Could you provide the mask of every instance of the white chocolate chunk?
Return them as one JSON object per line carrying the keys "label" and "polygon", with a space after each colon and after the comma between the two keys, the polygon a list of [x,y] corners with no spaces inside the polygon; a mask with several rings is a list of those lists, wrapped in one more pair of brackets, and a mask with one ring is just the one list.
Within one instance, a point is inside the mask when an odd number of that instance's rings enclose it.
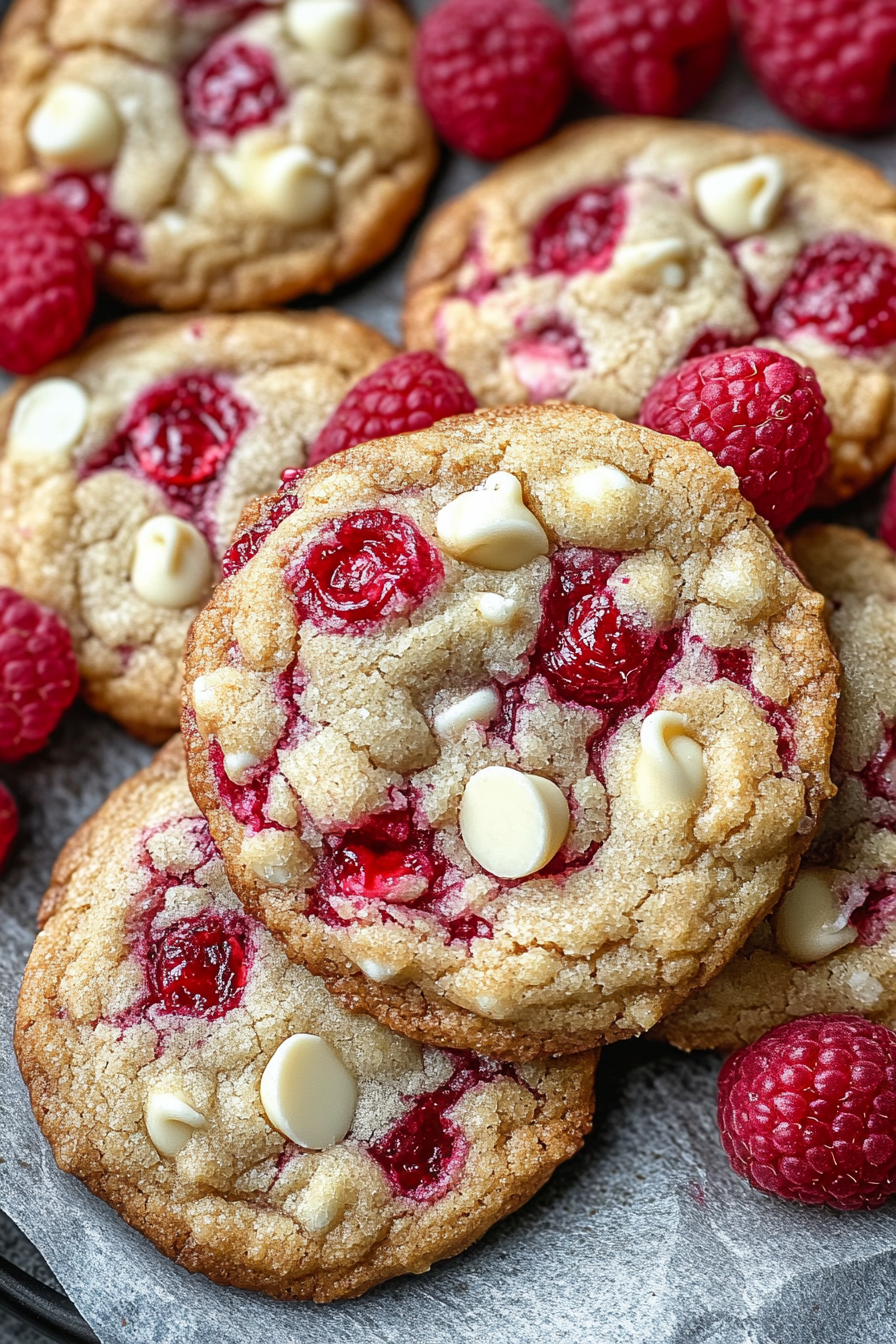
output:
{"label": "white chocolate chunk", "polygon": [[661,810],[671,805],[696,802],[704,795],[706,784],[706,773],[702,746],[689,735],[689,724],[683,715],[669,711],[659,710],[647,715],[642,725],[640,735],[641,749],[636,766],[635,781],[637,796],[643,807],[652,811]]}
{"label": "white chocolate chunk", "polygon": [[357,962],[358,967],[366,977],[376,983],[386,983],[397,978],[402,968],[388,963],[383,963],[371,958],[359,958]]}
{"label": "white chocolate chunk", "polygon": [[476,691],[438,712],[434,717],[433,725],[437,734],[444,738],[460,737],[471,723],[488,724],[496,715],[499,705],[498,693],[491,686]]}
{"label": "white chocolate chunk", "polygon": [[285,10],[285,24],[290,37],[298,44],[316,53],[337,58],[344,58],[350,55],[360,46],[364,36],[364,8],[359,0],[290,0]]}
{"label": "white chocolate chunk", "polygon": [[193,706],[195,711],[200,718],[205,719],[214,714],[218,706],[218,695],[217,682],[212,674],[201,674],[193,681],[192,692]]}
{"label": "white chocolate chunk", "polygon": [[572,490],[579,497],[597,505],[603,505],[608,497],[633,490],[635,484],[631,477],[611,464],[599,464],[576,474],[571,481]]}
{"label": "white chocolate chunk", "polygon": [[273,829],[259,831],[244,838],[240,848],[240,860],[257,877],[268,885],[276,887],[293,885],[300,881],[307,869],[307,854],[302,841],[292,832]]}
{"label": "white chocolate chunk", "polygon": [[116,159],[122,141],[122,124],[115,106],[109,97],[99,89],[79,82],[68,81],[57,84],[48,90],[28,121],[26,132],[28,142],[40,160],[47,166],[58,169],[93,170],[108,166]]}
{"label": "white chocolate chunk", "polygon": [[78,442],[86,427],[90,406],[86,390],[73,379],[59,377],[43,379],[35,383],[18,398],[12,415],[8,440],[8,454],[15,459],[48,460],[66,454]]}
{"label": "white chocolate chunk", "polygon": [[759,155],[750,159],[707,170],[698,176],[694,184],[694,191],[700,212],[706,222],[726,239],[736,240],[768,229],[777,215],[785,188],[786,181],[784,164],[774,155]]}
{"label": "white chocolate chunk", "polygon": [[548,551],[548,539],[540,523],[523,502],[520,481],[509,472],[497,472],[488,477],[481,487],[460,495],[439,511],[436,522],[437,535],[448,553],[470,564],[503,571],[515,570]]}
{"label": "white chocolate chunk", "polygon": [[191,1106],[181,1094],[173,1091],[160,1089],[150,1092],[145,1109],[145,1121],[149,1138],[159,1153],[171,1157],[176,1156],[189,1142],[196,1130],[203,1128],[206,1123],[205,1117]]}
{"label": "white chocolate chunk", "polygon": [[483,592],[476,595],[474,604],[479,613],[488,624],[501,627],[510,623],[516,615],[518,610],[518,602],[514,599],[495,593]]}
{"label": "white chocolate chunk", "polygon": [[263,139],[247,135],[236,152],[219,155],[216,160],[219,168],[231,184],[260,215],[299,228],[310,228],[321,224],[331,216],[335,205],[334,165],[316,156],[306,145],[294,144],[273,148]]}
{"label": "white chocolate chunk", "polygon": [[550,861],[562,846],[569,830],[570,816],[566,799],[557,785],[543,777],[502,766],[489,766],[474,774],[465,787],[460,809],[460,830],[467,849],[484,870],[500,878],[521,878],[537,871]]}
{"label": "white chocolate chunk", "polygon": [[800,964],[815,962],[830,955],[853,942],[857,936],[857,930],[847,924],[828,882],[818,871],[804,870],[779,905],[775,920],[775,930],[778,946],[794,962]]}
{"label": "white chocolate chunk", "polygon": [[312,1178],[295,1204],[294,1213],[299,1222],[311,1233],[326,1232],[340,1220],[351,1198],[352,1187],[350,1178],[333,1154],[322,1159]]}
{"label": "white chocolate chunk", "polygon": [[237,784],[244,783],[249,773],[260,763],[258,758],[250,752],[246,751],[224,753],[223,763],[225,772],[230,780]]}
{"label": "white chocolate chunk", "polygon": [[137,532],[130,574],[131,583],[138,595],[154,606],[182,609],[195,604],[209,589],[212,579],[212,558],[208,543],[194,525],[174,515],[164,514],[149,518]]}
{"label": "white chocolate chunk", "polygon": [[686,264],[689,256],[688,246],[684,239],[672,237],[620,245],[615,251],[612,266],[614,270],[630,279],[634,283],[655,288],[661,286],[678,290],[685,285],[687,278]]}
{"label": "white chocolate chunk", "polygon": [[333,1049],[320,1036],[302,1033],[293,1035],[279,1045],[263,1072],[260,1088],[262,1105],[272,1126],[301,1147],[319,1150],[340,1142],[351,1129],[357,1102],[357,1083]]}

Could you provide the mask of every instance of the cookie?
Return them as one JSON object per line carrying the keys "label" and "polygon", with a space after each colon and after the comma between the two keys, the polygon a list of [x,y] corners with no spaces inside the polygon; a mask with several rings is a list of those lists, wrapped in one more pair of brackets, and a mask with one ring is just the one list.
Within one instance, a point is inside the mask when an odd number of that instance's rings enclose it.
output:
{"label": "cookie", "polygon": [[93,247],[104,287],[134,305],[175,310],[201,306],[222,310],[259,308],[306,292],[325,292],[389,254],[417,211],[436,161],[432,130],[416,99],[411,68],[412,22],[396,0],[279,0],[260,5],[126,0],[16,0],[0,35],[0,185],[7,194],[48,189],[68,206]]}
{"label": "cookie", "polygon": [[736,1048],[782,1022],[809,1013],[856,1013],[896,1027],[896,642],[896,557],[886,546],[853,529],[817,525],[802,530],[793,541],[793,554],[808,578],[830,601],[829,629],[844,671],[831,773],[839,789],[804,860],[796,882],[771,919],[764,921],[721,974],[662,1023],[657,1032],[681,1048]]}
{"label": "cookie", "polygon": [[394,353],[389,343],[377,333],[334,312],[187,317],[136,316],[99,331],[76,355],[46,369],[40,378],[17,382],[0,400],[0,581],[53,608],[66,620],[73,635],[86,698],[140,736],[161,742],[178,727],[182,651],[188,627],[212,588],[242,509],[251,498],[277,488],[283,468],[302,466],[306,450],[350,385]]}
{"label": "cookie", "polygon": [[643,399],[657,379],[693,355],[744,344],[767,345],[815,368],[833,426],[830,470],[819,486],[817,503],[830,503],[858,492],[896,460],[896,190],[868,164],[836,150],[781,132],[756,133],[691,122],[619,117],[579,124],[511,162],[442,208],[424,227],[407,279],[404,324],[409,346],[435,350],[464,376],[481,406],[567,398],[637,421]]}
{"label": "cookie", "polygon": [[350,1004],[429,1044],[462,1045],[512,1060],[578,1049],[646,1030],[729,958],[791,879],[827,793],[837,668],[821,620],[822,599],[804,587],[726,471],[700,448],[580,406],[499,409],[442,421],[429,430],[359,446],[310,470],[290,490],[291,516],[265,521],[266,504],[248,510],[244,567],[222,583],[192,629],[186,663],[184,724],[191,786],[242,898],[284,941],[290,956],[325,975]]}
{"label": "cookie", "polygon": [[17,1017],[16,1050],[38,1120],[62,1169],[73,1173],[179,1264],[225,1284],[262,1290],[276,1297],[325,1300],[356,1295],[394,1275],[422,1271],[465,1248],[537,1190],[558,1164],[577,1152],[592,1123],[594,1054],[514,1067],[472,1053],[423,1048],[335,1002],[322,981],[289,961],[271,934],[242,910],[188,789],[180,740],[175,738],[148,768],[123,785],[65,848],[41,911],[43,924],[25,974]]}

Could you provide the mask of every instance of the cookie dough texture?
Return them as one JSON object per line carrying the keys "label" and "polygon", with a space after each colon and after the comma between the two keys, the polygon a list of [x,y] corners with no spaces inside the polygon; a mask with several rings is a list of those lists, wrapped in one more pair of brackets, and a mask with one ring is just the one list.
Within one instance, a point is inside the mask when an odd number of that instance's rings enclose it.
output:
{"label": "cookie dough texture", "polygon": [[778,946],[774,918],[764,921],[722,973],[661,1024],[657,1032],[680,1048],[735,1048],[753,1040],[775,1025],[808,1013],[857,1013],[896,1028],[896,833],[896,789],[891,762],[896,708],[896,557],[886,546],[853,529],[821,525],[808,527],[794,537],[793,554],[806,576],[830,600],[829,629],[842,666],[842,687],[831,772],[839,789],[804,860],[801,873],[820,873],[846,916],[862,918],[876,904],[880,915],[848,946],[811,964],[796,965]]}
{"label": "cookie dough texture", "polygon": [[[795,334],[789,344],[757,335],[759,325],[748,300],[748,281],[761,304],[773,299],[805,245],[833,232],[858,233],[896,248],[896,190],[873,167],[849,155],[784,132],[747,132],[702,123],[618,117],[579,124],[509,162],[436,213],[425,225],[407,276],[404,325],[409,346],[435,350],[464,376],[480,405],[510,404],[558,396],[636,420],[644,397],[659,377],[681,363],[699,339],[721,333],[732,344],[766,344],[815,369],[832,423],[830,470],[819,486],[816,503],[831,503],[860,491],[896,460],[896,356],[892,350],[847,356],[813,336]],[[610,265],[601,271],[531,273],[531,230],[551,207],[593,184],[624,182],[625,222]],[[767,228],[729,241],[701,217],[694,182],[707,170],[771,155],[783,176],[783,190]],[[557,370],[558,351],[571,336],[580,342],[579,360]],[[667,249],[672,268],[644,266],[645,254],[658,244]],[[546,329],[550,346],[539,354],[529,343]]]}
{"label": "cookie dough texture", "polygon": [[[141,1015],[142,971],[129,946],[148,882],[165,876],[169,882],[157,923],[210,911],[240,912],[217,855],[202,846],[209,839],[187,788],[181,743],[175,738],[148,768],[122,786],[68,844],[58,862],[40,914],[42,926],[25,974],[17,1018],[16,1050],[38,1120],[62,1169],[72,1172],[180,1265],[228,1285],[262,1290],[276,1297],[326,1300],[358,1294],[395,1274],[425,1271],[433,1262],[461,1251],[538,1189],[558,1164],[577,1151],[592,1122],[594,1055],[532,1064],[468,1090],[450,1112],[463,1156],[440,1198],[422,1202],[397,1196],[366,1147],[394,1124],[415,1096],[439,1087],[452,1072],[452,1061],[338,1005],[319,979],[289,962],[271,934],[250,920],[249,977],[239,1003],[218,1019]],[[267,1121],[259,1096],[261,1074],[280,1042],[297,1031],[321,1035],[358,1082],[358,1105],[347,1139],[320,1152],[300,1149],[283,1138]],[[206,1120],[176,1157],[161,1156],[149,1139],[143,1113],[149,1095],[161,1091],[180,1093]]]}
{"label": "cookie dough texture", "polygon": [[[112,468],[83,475],[83,468],[107,445],[137,399],[157,383],[191,371],[223,377],[248,409],[249,421],[207,493],[202,526],[212,552],[214,577],[244,506],[255,496],[276,489],[282,469],[304,464],[305,452],[351,384],[392,355],[393,347],[376,332],[332,311],[311,314],[273,313],[238,316],[134,316],[97,332],[74,356],[46,368],[38,378],[18,381],[0,400],[0,581],[55,609],[72,630],[86,699],[141,737],[161,742],[178,727],[182,651],[189,626],[208,593],[183,608],[156,605],[144,599],[130,580],[139,528],[154,516],[171,512],[165,492],[144,473]],[[72,381],[86,393],[84,425],[74,442],[59,448],[45,440],[12,447],[10,431],[19,399],[56,377]]]}
{"label": "cookie dough texture", "polygon": [[[9,194],[42,189],[51,175],[30,149],[27,127],[33,113],[49,91],[72,82],[98,90],[111,101],[122,130],[115,161],[92,177],[113,212],[135,233],[135,245],[104,257],[100,272],[103,286],[135,306],[181,310],[201,306],[225,310],[258,308],[308,292],[324,292],[390,253],[418,209],[436,161],[433,134],[415,96],[410,57],[414,25],[396,0],[368,0],[362,43],[345,57],[310,50],[291,36],[284,2],[250,8],[137,0],[16,0],[0,35],[0,187]],[[286,102],[268,122],[231,137],[193,137],[183,116],[182,81],[189,64],[224,34],[227,40],[256,47],[270,55]],[[255,152],[297,147],[320,169],[334,205],[317,222],[286,223],[260,209],[240,170]],[[226,103],[223,77],[216,96]]]}
{"label": "cookie dough texture", "polygon": [[[418,1040],[469,1046],[509,1059],[573,1050],[647,1030],[727,961],[791,879],[831,788],[827,767],[833,733],[837,667],[821,619],[822,598],[804,587],[726,471],[701,449],[584,407],[554,406],[486,411],[442,422],[431,430],[361,446],[311,471],[296,487],[302,506],[277,528],[245,568],[221,585],[192,630],[187,661],[184,722],[191,785],[243,900],[283,938],[290,956],[324,975],[343,998]],[[684,797],[658,814],[639,802],[636,783],[643,704],[605,733],[601,710],[562,701],[530,667],[551,560],[541,554],[510,573],[488,570],[442,555],[445,579],[409,618],[392,618],[367,635],[323,634],[307,621],[299,627],[282,571],[329,522],[362,507],[407,514],[437,547],[437,512],[499,470],[516,476],[551,545],[591,547],[623,554],[613,581],[617,604],[649,625],[679,628],[682,650],[649,705],[683,715],[706,763],[707,786],[698,803]],[[460,895],[452,911],[486,920],[492,934],[457,943],[424,912],[369,909],[338,928],[305,911],[316,886],[323,834],[388,808],[408,793],[459,877]],[[475,772],[497,764],[544,777],[562,789],[573,815],[560,872],[503,886],[474,862],[459,837],[458,812],[465,785]],[[264,816],[243,825],[222,797],[209,755],[213,747],[226,755],[248,749],[273,769]],[[455,740],[440,739],[433,726],[437,713],[482,688],[525,685],[514,729],[509,735],[471,721]],[[299,742],[276,747],[284,722],[272,680],[291,666],[298,672]],[[715,649],[738,648],[752,671],[752,689],[715,672]],[[792,726],[793,754],[784,764],[771,711],[781,711]],[[516,614],[498,627],[482,617],[502,600]]]}

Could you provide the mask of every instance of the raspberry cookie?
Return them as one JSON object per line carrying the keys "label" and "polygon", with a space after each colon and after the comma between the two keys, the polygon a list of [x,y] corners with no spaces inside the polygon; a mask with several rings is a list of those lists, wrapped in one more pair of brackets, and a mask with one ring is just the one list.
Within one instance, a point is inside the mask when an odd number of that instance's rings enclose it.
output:
{"label": "raspberry cookie", "polygon": [[414,93],[410,54],[414,25],[396,0],[279,0],[254,6],[237,0],[119,0],[16,0],[0,37],[0,184],[7,193],[48,190],[67,205],[92,245],[105,288],[136,305],[177,309],[204,306],[220,309],[253,309],[309,291],[324,292],[388,254],[417,210],[435,163],[434,137]]}
{"label": "raspberry cookie", "polygon": [[702,449],[583,407],[500,409],[446,420],[426,431],[359,446],[309,471],[283,498],[248,509],[244,567],[225,580],[193,627],[187,657],[184,718],[191,786],[243,900],[285,941],[290,956],[329,976],[337,993],[414,1038],[518,1059],[572,1050],[645,1030],[726,962],[790,880],[830,788],[827,765],[833,731],[836,666],[821,620],[822,599],[803,586],[726,472]]}
{"label": "raspberry cookie", "polygon": [[72,630],[86,698],[139,735],[158,742],[178,726],[182,651],[188,627],[220,575],[220,564],[244,505],[255,496],[276,489],[282,470],[303,465],[306,450],[350,386],[394,352],[378,333],[331,311],[314,314],[265,314],[236,317],[134,317],[101,331],[75,356],[49,368],[41,378],[16,384],[0,401],[0,581],[57,610]]}
{"label": "raspberry cookie", "polygon": [[788,1019],[810,1013],[857,1013],[896,1027],[896,629],[896,555],[859,531],[832,526],[811,526],[797,535],[792,546],[795,559],[814,586],[830,600],[829,628],[844,671],[831,775],[840,788],[806,857],[797,880],[772,917],[760,925],[737,957],[704,989],[661,1025],[660,1034],[684,1049],[740,1046]]}
{"label": "raspberry cookie", "polygon": [[573,127],[543,146],[520,156],[441,210],[426,226],[409,272],[404,317],[408,345],[435,350],[464,376],[479,404],[494,405],[559,398],[581,402],[637,421],[643,399],[657,380],[691,356],[734,346],[765,344],[813,367],[821,385],[832,424],[830,468],[818,488],[817,501],[832,502],[861,490],[896,459],[896,190],[871,166],[842,153],[783,133],[750,133],[711,125],[643,118],[605,118]]}
{"label": "raspberry cookie", "polygon": [[271,934],[242,910],[187,786],[179,738],[145,770],[123,785],[63,851],[42,909],[44,922],[25,975],[17,1018],[16,1049],[36,1114],[61,1167],[75,1174],[181,1265],[225,1284],[262,1290],[278,1297],[326,1300],[353,1295],[397,1274],[417,1272],[464,1249],[536,1191],[559,1163],[576,1153],[591,1123],[594,1054],[514,1067],[467,1051],[423,1049],[364,1016],[350,1013],[305,969],[291,964]]}

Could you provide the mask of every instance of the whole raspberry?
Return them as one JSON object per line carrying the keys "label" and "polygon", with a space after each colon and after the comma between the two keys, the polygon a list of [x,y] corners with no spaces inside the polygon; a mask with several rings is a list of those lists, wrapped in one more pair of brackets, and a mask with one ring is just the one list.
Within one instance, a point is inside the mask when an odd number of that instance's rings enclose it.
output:
{"label": "whole raspberry", "polygon": [[730,23],[725,0],[575,0],[570,25],[570,43],[578,77],[597,99],[620,112],[678,116],[690,109],[708,92],[723,70],[730,42]]}
{"label": "whole raspberry", "polygon": [[718,1087],[718,1120],[722,1144],[734,1170],[758,1189],[807,1204],[824,1204],[841,1209],[875,1208],[896,1191],[896,1032],[857,1016],[813,1014],[778,1026],[728,1058],[720,1073]]}
{"label": "whole raspberry", "polygon": [[896,4],[891,0],[787,0],[736,0],[733,7],[747,61],[770,100],[800,123],[823,130],[861,135],[882,130],[896,124]]}
{"label": "whole raspberry", "polygon": [[418,92],[440,135],[456,149],[484,159],[499,159],[533,144],[545,136],[559,116],[568,97],[571,82],[569,54],[565,34],[556,19],[535,0],[445,0],[425,18],[418,32],[415,63]]}
{"label": "whole raspberry", "polygon": [[76,231],[62,205],[50,198],[37,195],[24,195],[0,200],[0,365],[14,374],[30,374],[73,347],[83,335],[94,306],[94,275],[86,244]]}
{"label": "whole raspberry", "polygon": [[739,478],[741,492],[776,531],[788,525],[808,504],[829,461],[827,439],[831,428],[822,394],[813,371],[769,349],[745,347],[692,358],[659,381],[648,394],[641,409],[641,422],[652,429],[695,441],[712,453],[721,465],[732,467]]}
{"label": "whole raspberry", "polygon": [[49,736],[76,695],[78,688],[78,670],[69,631],[53,611],[26,598],[9,588],[0,588],[0,761],[15,761],[45,746]]}
{"label": "whole raspberry", "polygon": [[823,237],[805,248],[772,305],[767,324],[772,333],[786,339],[796,332],[809,332],[847,351],[873,350],[892,344],[896,339],[896,254],[885,245],[851,233]]}
{"label": "whole raspberry", "polygon": [[447,417],[473,411],[477,404],[460,375],[447,367],[432,353],[422,351],[402,354],[386,362],[352,387],[319,434],[309,452],[309,465],[315,465],[333,454],[367,441],[423,429]]}
{"label": "whole raspberry", "polygon": [[5,862],[17,834],[18,828],[18,812],[15,801],[4,785],[0,784],[0,868]]}

